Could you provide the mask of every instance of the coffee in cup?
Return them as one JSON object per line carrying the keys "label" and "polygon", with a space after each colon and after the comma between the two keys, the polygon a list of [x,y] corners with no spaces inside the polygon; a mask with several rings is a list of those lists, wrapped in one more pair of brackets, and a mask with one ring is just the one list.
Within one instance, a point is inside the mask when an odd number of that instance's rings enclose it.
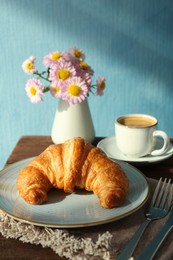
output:
{"label": "coffee in cup", "polygon": [[[121,152],[125,155],[129,157],[138,158],[150,154],[154,156],[163,154],[166,150],[170,142],[168,135],[163,131],[157,130],[158,122],[156,118],[152,116],[143,114],[129,114],[127,115],[123,115],[116,119],[115,124],[115,130],[116,142],[117,146]],[[159,149],[154,148],[156,140],[159,137],[163,139],[163,146]]]}

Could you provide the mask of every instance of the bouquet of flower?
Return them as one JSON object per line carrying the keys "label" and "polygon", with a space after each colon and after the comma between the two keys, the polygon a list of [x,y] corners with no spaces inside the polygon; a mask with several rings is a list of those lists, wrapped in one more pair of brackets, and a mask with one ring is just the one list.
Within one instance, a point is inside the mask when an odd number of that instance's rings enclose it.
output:
{"label": "bouquet of flower", "polygon": [[[88,96],[90,92],[94,93],[94,88],[96,89],[95,94],[100,96],[103,95],[103,91],[105,88],[105,78],[100,76],[96,81],[96,85],[92,85],[92,76],[94,75],[94,71],[92,69],[85,61],[85,54],[81,49],[77,48],[71,48],[66,52],[62,52],[56,51],[50,53],[43,58],[43,63],[46,67],[46,70],[40,73],[35,66],[35,62],[36,58],[32,56],[23,62],[22,67],[25,73],[30,74],[36,75],[38,78],[32,78],[27,81],[25,89],[27,94],[30,99],[32,103],[37,103],[43,100],[44,93],[50,91],[53,97],[60,98],[65,101],[71,104],[81,103]],[[43,86],[40,79],[49,83],[45,86]]]}

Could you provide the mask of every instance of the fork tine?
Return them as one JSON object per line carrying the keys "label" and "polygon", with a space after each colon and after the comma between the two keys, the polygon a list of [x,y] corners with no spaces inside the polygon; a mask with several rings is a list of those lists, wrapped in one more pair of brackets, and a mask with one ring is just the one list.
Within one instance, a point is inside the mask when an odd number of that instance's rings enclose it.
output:
{"label": "fork tine", "polygon": [[171,186],[170,188],[171,183],[171,179],[170,178],[166,185],[165,189],[161,202],[160,207],[163,208],[164,208],[166,200],[168,201],[167,198],[169,198],[170,194],[170,190]]}
{"label": "fork tine", "polygon": [[159,207],[163,193],[165,189],[166,180],[168,179],[165,179],[162,183],[161,189],[159,193],[154,206],[157,207]]}
{"label": "fork tine", "polygon": [[158,191],[159,192],[162,179],[162,176],[159,180],[159,181],[154,192],[151,202],[150,207],[154,207],[152,206],[154,205],[158,195]]}
{"label": "fork tine", "polygon": [[168,199],[167,202],[167,208],[170,208],[172,206],[173,200],[173,184],[170,184],[171,186],[169,193]]}
{"label": "fork tine", "polygon": [[150,208],[151,206],[152,208],[156,200],[160,186],[162,179],[163,178],[160,178],[155,190],[150,204]]}

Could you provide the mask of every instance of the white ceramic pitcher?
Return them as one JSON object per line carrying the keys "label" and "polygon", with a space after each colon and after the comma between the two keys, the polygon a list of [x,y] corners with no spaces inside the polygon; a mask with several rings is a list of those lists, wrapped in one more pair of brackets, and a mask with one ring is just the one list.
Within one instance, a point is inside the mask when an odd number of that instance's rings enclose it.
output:
{"label": "white ceramic pitcher", "polygon": [[91,115],[87,99],[86,99],[82,102],[78,104],[70,105],[66,102],[60,99],[57,107],[53,124],[51,135],[52,141],[57,144],[59,143],[63,143],[65,141],[74,137],[81,137],[85,139],[85,140],[92,143],[95,137],[95,132]]}

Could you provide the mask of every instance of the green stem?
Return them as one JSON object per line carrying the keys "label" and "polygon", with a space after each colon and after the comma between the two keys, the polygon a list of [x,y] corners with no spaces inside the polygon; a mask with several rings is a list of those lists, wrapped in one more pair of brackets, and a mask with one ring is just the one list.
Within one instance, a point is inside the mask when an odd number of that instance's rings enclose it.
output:
{"label": "green stem", "polygon": [[50,86],[45,86],[43,92],[45,93],[49,91],[50,90]]}
{"label": "green stem", "polygon": [[48,80],[48,77],[45,77],[42,75],[43,73],[42,74],[38,72],[35,72],[34,74],[39,76],[39,78],[41,78],[49,82],[50,82],[52,81]]}

